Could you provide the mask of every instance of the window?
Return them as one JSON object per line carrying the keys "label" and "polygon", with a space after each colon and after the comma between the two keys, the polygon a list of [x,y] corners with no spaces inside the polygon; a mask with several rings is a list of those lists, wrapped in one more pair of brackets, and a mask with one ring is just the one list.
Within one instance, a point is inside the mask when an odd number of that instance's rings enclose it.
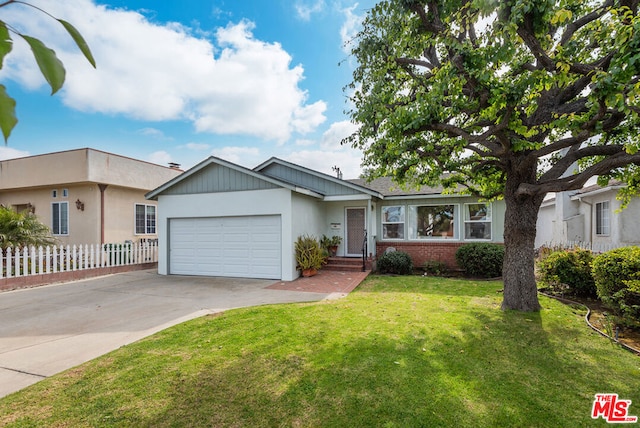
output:
{"label": "window", "polygon": [[491,204],[475,203],[473,204],[465,204],[464,209],[464,239],[472,239],[491,240]]}
{"label": "window", "polygon": [[135,207],[135,234],[156,234],[156,207],[152,205],[136,204]]}
{"label": "window", "polygon": [[404,206],[382,206],[382,219],[383,239],[404,239],[405,208]]}
{"label": "window", "polygon": [[68,189],[63,189],[62,194],[63,192],[63,197],[68,197]]}
{"label": "window", "polygon": [[56,190],[52,190],[52,198],[57,198],[57,195],[58,191]]}
{"label": "window", "polygon": [[455,238],[455,205],[430,205],[428,206],[410,206],[409,211],[410,221],[409,238],[414,239]]}
{"label": "window", "polygon": [[53,235],[68,235],[69,218],[68,217],[68,202],[57,202],[52,204],[52,231]]}
{"label": "window", "polygon": [[603,236],[608,236],[610,233],[610,218],[609,201],[603,201],[605,202],[596,203],[595,207],[596,213],[596,235]]}

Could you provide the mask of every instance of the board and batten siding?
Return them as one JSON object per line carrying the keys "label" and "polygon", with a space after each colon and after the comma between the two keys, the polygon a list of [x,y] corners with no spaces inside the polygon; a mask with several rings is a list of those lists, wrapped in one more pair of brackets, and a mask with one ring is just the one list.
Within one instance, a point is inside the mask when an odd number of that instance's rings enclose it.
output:
{"label": "board and batten siding", "polygon": [[278,164],[273,164],[260,171],[263,174],[288,183],[294,183],[300,187],[312,190],[326,196],[347,195],[358,195],[363,192],[337,182],[329,180],[325,177],[319,176]]}
{"label": "board and batten siding", "polygon": [[244,172],[235,170],[221,165],[213,165],[197,172],[183,181],[177,183],[163,192],[166,195],[177,195],[228,192],[241,191],[273,189],[278,188],[279,186],[256,177],[251,176]]}

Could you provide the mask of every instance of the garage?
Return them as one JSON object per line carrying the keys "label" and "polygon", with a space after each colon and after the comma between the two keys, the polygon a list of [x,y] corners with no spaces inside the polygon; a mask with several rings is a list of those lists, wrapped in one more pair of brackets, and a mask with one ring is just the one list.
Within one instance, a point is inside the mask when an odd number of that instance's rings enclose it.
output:
{"label": "garage", "polygon": [[274,279],[281,279],[281,215],[266,215],[261,216],[212,217],[198,218],[168,218],[169,234],[169,273],[181,275],[217,276]]}

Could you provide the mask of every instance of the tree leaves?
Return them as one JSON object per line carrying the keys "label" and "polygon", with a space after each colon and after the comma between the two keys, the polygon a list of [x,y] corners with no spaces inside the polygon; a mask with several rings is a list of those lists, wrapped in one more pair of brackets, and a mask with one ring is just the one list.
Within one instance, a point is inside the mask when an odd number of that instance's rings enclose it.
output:
{"label": "tree leaves", "polygon": [[15,112],[16,101],[12,98],[7,95],[5,86],[0,84],[0,128],[2,131],[5,141],[6,142],[12,130],[18,122]]}
{"label": "tree leaves", "polygon": [[[12,50],[12,40],[8,29],[20,36],[29,44],[37,64],[43,76],[52,89],[51,95],[55,94],[64,84],[66,73],[63,63],[57,57],[55,51],[49,48],[40,40],[30,36],[19,33],[4,22],[0,20],[0,69],[2,68],[4,58]],[[5,86],[0,85],[0,126],[6,143],[13,129],[17,123],[15,112],[16,101],[7,95]],[[55,18],[45,11],[26,2],[20,2],[21,4],[32,7],[48,15],[57,21],[65,28],[89,63],[96,69],[96,63],[88,45],[77,29],[70,23],[62,19]],[[0,5],[0,7],[4,7],[14,2],[7,2]]]}
{"label": "tree leaves", "polygon": [[85,57],[91,64],[96,69],[96,65],[95,60],[92,54],[88,45],[82,36],[75,27],[68,22],[61,19],[57,19],[64,27],[71,36]]}
{"label": "tree leaves", "polygon": [[20,34],[21,36],[29,45],[33,53],[41,72],[49,84],[52,90],[52,95],[58,91],[64,83],[66,72],[62,63],[57,57],[54,51],[45,46],[41,41],[32,37]]}
{"label": "tree leaves", "polygon": [[12,49],[13,44],[7,28],[4,22],[0,21],[0,69],[2,68],[3,62],[5,57]]}

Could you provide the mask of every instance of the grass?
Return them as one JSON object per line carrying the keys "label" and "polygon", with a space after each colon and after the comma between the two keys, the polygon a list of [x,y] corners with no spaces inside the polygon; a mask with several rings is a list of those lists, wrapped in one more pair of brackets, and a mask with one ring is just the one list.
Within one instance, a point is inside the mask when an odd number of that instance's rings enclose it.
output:
{"label": "grass", "polygon": [[499,308],[501,283],[434,278],[373,276],[345,299],[309,304],[294,304],[241,309],[184,323],[56,376],[0,400],[0,426],[112,426],[159,427],[170,426],[401,427],[467,426],[480,427],[548,427],[607,426],[602,419],[592,421],[590,414],[594,393],[617,392],[621,399],[632,400],[630,414],[640,416],[640,358],[618,348],[585,327],[582,312],[543,297],[541,313],[502,312]]}

